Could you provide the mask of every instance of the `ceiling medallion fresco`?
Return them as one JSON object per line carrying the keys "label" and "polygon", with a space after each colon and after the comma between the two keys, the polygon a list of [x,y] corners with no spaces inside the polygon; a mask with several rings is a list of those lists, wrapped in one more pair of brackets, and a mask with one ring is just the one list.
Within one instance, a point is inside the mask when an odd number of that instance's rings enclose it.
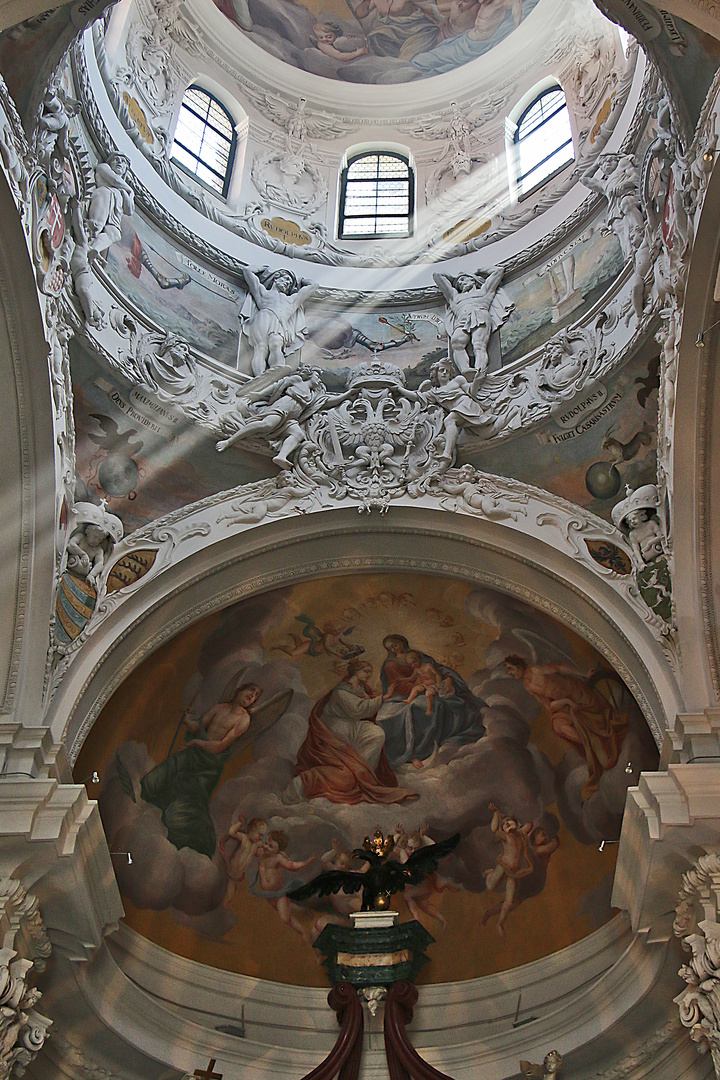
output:
{"label": "ceiling medallion fresco", "polygon": [[487,54],[509,36],[537,5],[538,0],[360,0],[224,0],[212,0],[221,12],[259,47],[299,69],[329,78],[364,84],[403,83],[449,72]]}
{"label": "ceiling medallion fresco", "polygon": [[610,895],[616,848],[601,842],[618,840],[626,791],[642,770],[657,768],[658,752],[637,704],[619,677],[587,643],[546,615],[507,595],[458,580],[426,575],[398,573],[328,577],[256,596],[200,621],[154,653],[117,691],[92,729],[77,763],[77,775],[101,771],[100,808],[111,851],[131,853],[132,863],[114,857],[129,925],[156,943],[193,959],[248,975],[299,984],[324,985],[312,943],[329,921],[345,925],[362,900],[358,893],[295,903],[286,894],[326,868],[360,868],[349,853],[378,827],[395,836],[397,859],[459,832],[461,842],[432,877],[395,898],[403,919],[418,918],[440,942],[422,978],[429,982],[465,979],[518,966],[576,942],[611,918]]}

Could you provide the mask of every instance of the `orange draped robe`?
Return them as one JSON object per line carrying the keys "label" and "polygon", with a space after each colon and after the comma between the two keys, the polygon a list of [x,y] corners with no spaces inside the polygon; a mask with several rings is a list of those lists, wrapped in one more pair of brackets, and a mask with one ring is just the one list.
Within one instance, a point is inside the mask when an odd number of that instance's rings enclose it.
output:
{"label": "orange draped robe", "polygon": [[[397,780],[388,763],[383,749],[377,766],[374,771],[347,742],[332,732],[321,720],[323,709],[329,698],[329,693],[317,702],[310,715],[307,735],[298,753],[294,775],[301,777],[306,799],[325,798],[335,803],[356,804],[362,802],[385,804],[399,803],[416,794],[398,786]],[[373,723],[366,719],[363,723]]]}

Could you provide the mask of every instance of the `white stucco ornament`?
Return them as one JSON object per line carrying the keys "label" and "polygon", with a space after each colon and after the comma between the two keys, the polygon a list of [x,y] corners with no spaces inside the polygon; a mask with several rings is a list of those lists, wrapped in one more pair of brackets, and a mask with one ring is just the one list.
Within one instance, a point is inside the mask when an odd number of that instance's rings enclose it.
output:
{"label": "white stucco ornament", "polygon": [[283,269],[270,273],[265,268],[257,273],[245,267],[243,274],[248,288],[248,295],[241,311],[242,331],[252,349],[252,371],[255,376],[261,375],[265,369],[284,365],[288,357],[295,356],[296,364],[307,333],[304,315],[304,304],[317,288],[317,284],[303,280],[299,281],[291,271]]}
{"label": "white stucco ornament", "polygon": [[76,502],[73,507],[70,515],[74,526],[71,531],[67,546],[67,570],[75,576],[85,579],[91,584],[97,581],[109,556],[115,545],[123,536],[123,525],[120,519],[106,509],[104,502],[99,505],[87,502]]}
{"label": "white stucco ornament", "polygon": [[489,361],[488,348],[492,332],[498,329],[510,314],[514,306],[500,287],[504,272],[502,267],[494,266],[486,270],[461,274],[454,279],[442,274],[433,274],[434,279],[447,303],[445,323],[449,346],[449,354],[460,372],[474,368],[474,392],[478,388],[487,373]]}
{"label": "white stucco ornament", "polygon": [[667,544],[666,531],[659,515],[661,511],[661,502],[657,485],[649,484],[640,487],[633,491],[627,486],[626,498],[613,507],[611,515],[614,525],[628,536],[639,570],[658,557],[667,554]]}
{"label": "white stucco ornament", "polygon": [[0,929],[4,946],[0,951],[0,1080],[21,1076],[42,1048],[52,1021],[38,1012],[35,1007],[42,995],[31,983],[32,973],[44,971],[45,962],[52,949],[39,913],[37,898],[27,893],[21,882],[12,878],[0,879]]}
{"label": "white stucco ornament", "polygon": [[[718,919],[718,897],[720,893],[720,854],[712,852],[700,857],[689,871],[683,875],[682,887],[679,893],[673,930],[692,957],[688,964],[681,967],[679,972],[687,987],[674,999],[679,1008],[681,1022],[690,1032],[690,1036],[697,1045],[699,1052],[711,1054],[716,1076],[720,1078],[720,923]],[[698,921],[697,914],[698,906],[705,917]]]}
{"label": "white stucco ornament", "polygon": [[307,162],[303,156],[286,147],[261,154],[254,158],[251,170],[251,178],[262,200],[289,212],[307,216],[324,207],[328,197],[327,185],[319,169]]}

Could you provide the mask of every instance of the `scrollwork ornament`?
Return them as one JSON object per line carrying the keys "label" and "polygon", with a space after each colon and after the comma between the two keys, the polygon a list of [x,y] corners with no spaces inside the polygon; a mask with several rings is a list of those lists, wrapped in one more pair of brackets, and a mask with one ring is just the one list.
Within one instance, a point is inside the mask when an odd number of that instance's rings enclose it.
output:
{"label": "scrollwork ornament", "polygon": [[325,206],[328,196],[327,185],[320,171],[303,157],[287,147],[279,150],[271,150],[254,158],[251,170],[251,178],[262,200],[289,212],[308,217]]}
{"label": "scrollwork ornament", "polygon": [[[718,920],[718,899],[720,895],[720,854],[716,851],[700,856],[691,869],[684,874],[677,901],[673,930],[691,956],[688,964],[682,966],[679,972],[687,987],[673,1000],[678,1005],[681,1023],[687,1028],[700,1053],[710,1053],[716,1076],[720,1078],[720,924]],[[698,908],[702,911],[704,918],[698,921]]]}
{"label": "scrollwork ornament", "polygon": [[20,881],[12,878],[0,879],[0,926],[3,936],[4,947],[0,954],[0,1080],[22,1076],[43,1046],[52,1022],[35,1008],[42,995],[31,983],[32,972],[41,972],[51,952],[51,946],[40,915],[37,899],[26,891]]}

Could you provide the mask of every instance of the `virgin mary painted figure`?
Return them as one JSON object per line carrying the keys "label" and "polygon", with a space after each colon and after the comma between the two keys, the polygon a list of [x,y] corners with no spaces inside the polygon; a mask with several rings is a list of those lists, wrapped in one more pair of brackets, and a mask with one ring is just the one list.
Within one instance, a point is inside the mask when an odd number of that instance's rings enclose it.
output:
{"label": "virgin mary painted figure", "polygon": [[[486,733],[482,718],[483,700],[475,696],[459,674],[421,651],[410,650],[407,639],[399,635],[388,635],[382,643],[389,653],[381,668],[381,682],[385,699],[377,714],[377,723],[385,734],[385,752],[389,765],[394,769],[411,761],[418,769],[437,747],[450,743],[458,746],[477,741]],[[432,668],[436,671],[437,692],[429,692],[421,683],[422,676],[413,657],[420,657],[424,669]]]}

